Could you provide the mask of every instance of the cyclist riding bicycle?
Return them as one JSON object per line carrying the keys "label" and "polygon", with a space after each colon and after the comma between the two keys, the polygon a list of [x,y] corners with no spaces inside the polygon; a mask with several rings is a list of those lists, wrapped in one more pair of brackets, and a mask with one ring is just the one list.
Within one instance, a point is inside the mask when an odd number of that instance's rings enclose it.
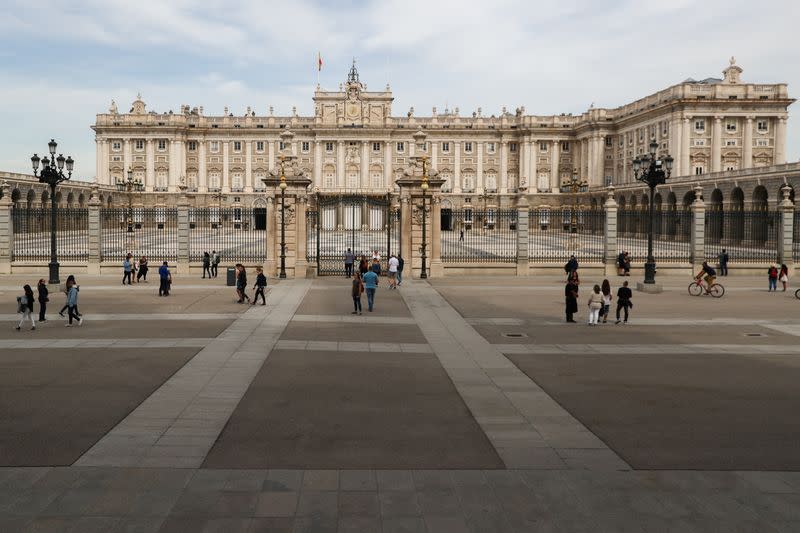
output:
{"label": "cyclist riding bicycle", "polygon": [[710,266],[705,260],[702,264],[702,269],[695,277],[695,279],[700,280],[705,273],[705,280],[707,284],[705,288],[706,294],[710,294],[709,288],[714,284],[716,277],[716,273],[715,269]]}

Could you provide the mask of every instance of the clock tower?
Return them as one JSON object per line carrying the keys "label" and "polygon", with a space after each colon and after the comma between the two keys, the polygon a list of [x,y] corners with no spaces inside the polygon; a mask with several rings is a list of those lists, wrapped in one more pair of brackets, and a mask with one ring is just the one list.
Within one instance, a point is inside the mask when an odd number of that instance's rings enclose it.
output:
{"label": "clock tower", "polygon": [[339,91],[335,92],[318,89],[314,95],[316,123],[325,126],[355,127],[386,127],[386,121],[391,115],[391,105],[393,98],[388,84],[384,92],[368,92],[366,85],[362,83],[354,60],[345,83],[340,85]]}

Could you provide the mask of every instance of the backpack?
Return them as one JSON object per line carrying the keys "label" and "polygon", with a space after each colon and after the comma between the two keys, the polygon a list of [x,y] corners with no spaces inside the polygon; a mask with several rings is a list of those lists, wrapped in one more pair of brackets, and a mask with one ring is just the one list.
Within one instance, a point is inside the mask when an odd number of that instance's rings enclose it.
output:
{"label": "backpack", "polygon": [[28,301],[26,296],[20,296],[18,297],[17,298],[17,312],[20,313],[24,313],[29,310],[28,305]]}

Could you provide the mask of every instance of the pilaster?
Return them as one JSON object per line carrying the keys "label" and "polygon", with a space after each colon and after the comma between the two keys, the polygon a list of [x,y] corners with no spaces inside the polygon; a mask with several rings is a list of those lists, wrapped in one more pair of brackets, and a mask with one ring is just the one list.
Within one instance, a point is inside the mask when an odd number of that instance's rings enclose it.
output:
{"label": "pilaster", "polygon": [[97,187],[92,187],[91,196],[88,203],[88,225],[89,253],[87,267],[87,273],[99,275],[100,273],[101,249],[100,251],[101,233],[100,214],[101,204],[99,200],[99,192]]}
{"label": "pilaster", "polygon": [[264,269],[267,276],[275,277],[277,274],[277,262],[279,251],[276,255],[276,218],[275,199],[274,194],[270,193],[266,199],[267,203],[266,212],[266,229],[265,233],[266,259]]}
{"label": "pilaster", "polygon": [[614,197],[614,192],[615,188],[612,184],[607,187],[607,198],[604,207],[605,214],[604,233],[604,259],[606,275],[612,275],[616,274],[616,261],[618,254],[617,239],[618,207]]}
{"label": "pilaster", "polygon": [[412,227],[410,197],[407,193],[401,195],[400,201],[401,207],[401,254],[406,260],[410,274],[412,271],[412,249],[411,245]]}
{"label": "pilaster", "polygon": [[190,266],[189,247],[189,203],[186,194],[186,185],[181,185],[177,208],[178,218],[178,260],[176,268],[178,275],[188,275]]}
{"label": "pilaster", "polygon": [[721,169],[721,155],[722,133],[721,116],[713,116],[713,121],[711,159],[711,172],[719,172]]}
{"label": "pilaster", "polygon": [[559,166],[560,162],[559,145],[559,141],[556,139],[551,142],[551,149],[550,160],[551,164],[550,173],[550,182],[549,186],[550,192],[555,192],[560,189]]}
{"label": "pilaster", "polygon": [[441,196],[435,193],[431,199],[431,220],[430,218],[431,234],[430,277],[442,277],[444,273],[443,264],[441,260]]}
{"label": "pilaster", "polygon": [[517,204],[517,255],[516,259],[517,271],[517,276],[527,277],[529,274],[529,220],[530,206],[526,195],[520,195]]}
{"label": "pilaster", "polygon": [[754,116],[747,116],[745,119],[745,126],[743,138],[742,159],[742,167],[743,169],[752,167],[753,141],[753,124]]}
{"label": "pilaster", "polygon": [[3,196],[0,199],[0,274],[11,274],[11,263],[13,248],[13,231],[12,212],[13,204],[11,200],[11,194],[6,188],[7,183],[3,182],[0,186],[0,192]]}
{"label": "pilaster", "polygon": [[308,196],[305,194],[301,194],[296,197],[295,204],[295,232],[296,250],[294,270],[295,274],[295,278],[304,278],[308,277],[307,270],[308,265],[307,258],[307,238],[306,215],[308,203]]}
{"label": "pilaster", "polygon": [[704,241],[705,227],[705,207],[702,195],[702,187],[697,186],[694,188],[695,194],[695,199],[692,205],[692,216],[691,237],[690,262],[693,263],[695,270],[700,266],[705,259],[705,245]]}
{"label": "pilaster", "polygon": [[779,206],[781,217],[781,221],[778,234],[778,248],[777,253],[779,262],[787,265],[791,270],[794,266],[793,261],[793,256],[794,204],[790,199],[791,188],[786,184],[781,190],[783,195],[783,199]]}

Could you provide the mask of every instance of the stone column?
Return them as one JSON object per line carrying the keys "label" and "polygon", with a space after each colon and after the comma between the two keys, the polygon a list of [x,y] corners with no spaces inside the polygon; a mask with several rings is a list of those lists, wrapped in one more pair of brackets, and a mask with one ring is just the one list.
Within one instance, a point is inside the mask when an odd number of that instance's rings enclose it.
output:
{"label": "stone column", "polygon": [[187,147],[186,142],[183,138],[178,141],[178,154],[179,168],[178,179],[183,178],[183,184],[185,184],[186,177],[187,171],[187,156],[186,158]]}
{"label": "stone column", "polygon": [[306,216],[308,201],[308,196],[305,194],[300,194],[296,197],[295,204],[295,227],[296,253],[294,270],[295,274],[295,278],[307,278],[307,237]]}
{"label": "stone column", "polygon": [[110,151],[110,145],[108,140],[104,140],[102,143],[102,161],[101,176],[102,177],[98,178],[98,183],[108,185],[110,185],[109,161]]}
{"label": "stone column", "polygon": [[11,274],[11,264],[13,249],[13,233],[12,210],[13,204],[11,200],[11,193],[4,181],[0,185],[0,191],[4,195],[0,200],[0,274]]}
{"label": "stone column", "polygon": [[441,195],[434,193],[432,196],[430,206],[430,228],[431,232],[430,239],[430,277],[443,277],[444,273],[443,264],[441,260]]}
{"label": "stone column", "polygon": [[593,133],[587,140],[587,169],[586,178],[589,183],[593,183],[593,177],[595,173],[595,165],[596,161],[595,152],[595,139]]}
{"label": "stone column", "polygon": [[508,143],[505,139],[500,142],[500,175],[499,192],[502,194],[507,194],[508,190]]}
{"label": "stone column", "polygon": [[717,172],[721,170],[721,153],[722,131],[722,116],[714,116],[713,119],[714,119],[712,133],[711,162],[711,172]]}
{"label": "stone column", "polygon": [[790,198],[791,188],[786,184],[781,190],[783,197],[779,207],[781,214],[781,221],[778,234],[778,247],[777,254],[779,263],[786,264],[790,269],[794,269],[793,258],[794,205]]}
{"label": "stone column", "polygon": [[453,141],[454,155],[453,191],[456,194],[460,194],[462,190],[461,173],[461,141],[455,140],[457,141]]}
{"label": "stone column", "polygon": [[551,155],[550,162],[551,160],[550,179],[550,192],[557,192],[560,188],[559,163],[560,154],[559,153],[559,144],[558,140],[552,140],[551,145]]}
{"label": "stone column", "polygon": [[222,181],[220,187],[220,191],[230,191],[229,170],[229,153],[230,141],[222,141],[223,154],[223,158]]}
{"label": "stone column", "polygon": [[607,198],[605,204],[604,249],[604,255],[605,271],[606,275],[614,275],[617,273],[616,266],[616,260],[619,253],[617,243],[617,221],[618,207],[614,197],[614,185],[607,186]]}
{"label": "stone column", "polygon": [[314,157],[313,178],[314,188],[322,188],[322,141],[316,140],[314,143]]}
{"label": "stone column", "polygon": [[745,119],[742,154],[742,164],[741,168],[751,168],[753,162],[752,158],[753,152],[753,116],[747,116]]}
{"label": "stone column", "polygon": [[691,150],[690,127],[691,116],[683,118],[682,124],[681,147],[681,158],[678,176],[682,176],[690,174],[690,154]]}
{"label": "stone column", "polygon": [[245,168],[244,191],[247,192],[252,192],[253,188],[252,175],[252,141],[249,140],[245,142]]}
{"label": "stone column", "polygon": [[430,159],[431,169],[434,170],[438,170],[438,142],[431,141]]}
{"label": "stone column", "polygon": [[394,189],[392,166],[392,142],[388,140],[384,142],[384,185],[388,188]]}
{"label": "stone column", "polygon": [[364,140],[361,144],[360,171],[360,178],[361,188],[365,190],[370,188],[369,179],[369,145],[368,141]]}
{"label": "stone column", "polygon": [[339,140],[337,144],[337,167],[336,186],[342,189],[345,185],[345,150],[344,141]]}
{"label": "stone column", "polygon": [[675,119],[670,124],[670,140],[671,148],[670,152],[675,162],[675,178],[682,175],[680,167],[680,163],[682,154],[682,129],[681,125],[682,123],[680,119]]}
{"label": "stone column", "polygon": [[598,135],[596,139],[596,150],[595,173],[589,180],[590,185],[596,186],[600,186],[604,185],[605,169],[605,135]]}
{"label": "stone column", "polygon": [[123,139],[123,180],[127,175],[127,170],[132,167],[132,162],[131,145],[129,139]]}
{"label": "stone column", "polygon": [[534,139],[528,143],[528,148],[526,154],[526,169],[529,175],[528,178],[528,190],[535,192],[538,190],[538,172],[537,168],[538,152],[538,142]]}
{"label": "stone column", "polygon": [[705,232],[705,207],[702,195],[702,186],[694,186],[695,195],[695,199],[691,207],[693,216],[691,230],[691,236],[690,261],[693,265],[694,271],[698,270],[705,259],[704,236]]}
{"label": "stone column", "polygon": [[275,150],[275,140],[270,140],[272,141],[267,141],[268,147],[268,169],[274,169],[276,165]]}
{"label": "stone column", "polygon": [[180,275],[188,275],[190,272],[189,241],[189,204],[186,195],[186,187],[181,184],[180,191],[180,196],[178,200],[177,212],[178,218],[178,252],[177,273]]}
{"label": "stone column", "polygon": [[517,204],[517,254],[516,263],[517,267],[516,272],[517,276],[527,277],[529,274],[529,219],[530,207],[528,202],[527,195],[520,195]]}
{"label": "stone column", "polygon": [[146,152],[145,156],[146,160],[145,187],[145,191],[153,191],[153,189],[156,185],[155,180],[155,160],[154,139],[146,139]]}
{"label": "stone column", "polygon": [[775,130],[774,164],[786,164],[786,128],[787,120],[785,117],[781,117],[776,120]]}
{"label": "stone column", "polygon": [[88,204],[88,225],[89,253],[87,267],[87,273],[96,275],[100,274],[101,251],[100,247],[101,239],[101,233],[100,214],[101,204],[99,200],[99,192],[97,188],[93,186]]}
{"label": "stone column", "polygon": [[205,139],[199,139],[198,144],[198,192],[208,192],[207,164],[206,159],[207,159],[206,152],[206,143]]}
{"label": "stone column", "polygon": [[275,199],[274,194],[270,193],[266,199],[267,203],[266,214],[266,229],[265,234],[267,255],[264,267],[265,275],[275,277],[277,274],[277,267],[279,259],[279,252],[276,248],[276,227],[277,229],[276,218]]}
{"label": "stone column", "polygon": [[485,189],[484,183],[483,160],[483,148],[484,144],[482,141],[478,141],[475,143],[477,146],[477,172],[476,181],[477,179],[476,190],[477,194],[482,194]]}
{"label": "stone column", "polygon": [[534,176],[529,175],[528,162],[528,153],[530,150],[530,140],[523,137],[520,140],[518,147],[519,152],[518,153],[519,160],[518,167],[518,177],[520,188],[522,185],[523,181],[528,184],[528,190],[536,193],[538,185]]}

